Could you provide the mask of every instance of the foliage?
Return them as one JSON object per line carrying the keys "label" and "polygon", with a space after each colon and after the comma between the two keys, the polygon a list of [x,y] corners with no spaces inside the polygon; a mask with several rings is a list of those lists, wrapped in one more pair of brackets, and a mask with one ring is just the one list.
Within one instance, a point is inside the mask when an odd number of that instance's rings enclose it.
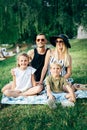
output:
{"label": "foliage", "polygon": [[[54,130],[52,129],[59,130],[85,130],[87,127],[87,99],[77,99],[75,106],[76,107],[66,108],[61,106],[61,104],[57,104],[58,108],[55,110],[50,110],[48,106],[46,105],[3,105],[0,111],[0,130],[10,130],[8,129],[15,130],[41,130],[39,129],[46,130]],[[73,64],[72,77],[74,78],[75,82],[82,83],[87,83],[87,43],[87,39],[82,40],[78,40],[75,39],[71,40],[70,41],[72,47],[70,50],[71,56],[72,54]],[[11,76],[10,73],[10,69],[16,66],[16,58],[15,56],[3,61],[0,61],[0,89],[13,78]],[[0,94],[0,100],[1,98],[1,92]],[[2,68],[3,66],[3,70]]]}
{"label": "foliage", "polygon": [[22,43],[22,41],[30,42],[33,38],[34,39],[37,33],[42,32],[46,34],[48,36],[55,34],[63,33],[67,34],[70,38],[75,37],[77,33],[77,29],[79,25],[83,25],[86,30],[87,28],[87,4],[86,0],[62,0],[64,1],[58,0],[32,0],[34,1],[28,0],[10,0],[4,1],[6,0],[1,0],[0,3],[0,43],[9,43],[9,44],[14,42],[14,43],[18,42]]}

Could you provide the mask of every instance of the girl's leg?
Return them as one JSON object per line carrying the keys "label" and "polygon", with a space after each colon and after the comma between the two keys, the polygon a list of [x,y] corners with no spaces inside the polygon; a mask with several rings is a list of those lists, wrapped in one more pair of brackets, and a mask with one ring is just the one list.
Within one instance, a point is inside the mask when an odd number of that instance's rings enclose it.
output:
{"label": "girl's leg", "polygon": [[1,92],[4,93],[5,90],[11,90],[12,88],[12,82],[8,84],[7,84],[2,88]]}
{"label": "girl's leg", "polygon": [[22,93],[20,93],[20,96],[30,96],[35,95],[41,92],[43,88],[43,86],[38,86],[40,85],[33,87]]}
{"label": "girl's leg", "polygon": [[9,97],[16,97],[20,96],[21,91],[17,90],[16,91],[14,90],[6,90],[4,91],[4,95],[5,95]]}
{"label": "girl's leg", "polygon": [[18,97],[20,93],[20,91],[16,90],[18,91],[13,90],[12,86],[13,88],[13,82],[10,82],[10,83],[4,86],[1,91],[3,94],[9,97]]}

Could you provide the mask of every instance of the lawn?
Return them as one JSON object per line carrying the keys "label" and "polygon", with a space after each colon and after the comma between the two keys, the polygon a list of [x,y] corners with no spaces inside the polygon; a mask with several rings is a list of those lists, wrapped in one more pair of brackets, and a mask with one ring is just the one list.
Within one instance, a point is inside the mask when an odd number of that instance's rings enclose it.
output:
{"label": "lawn", "polygon": [[[86,130],[87,128],[87,99],[77,99],[75,106],[70,108],[66,108],[61,106],[61,104],[57,104],[58,108],[55,110],[50,110],[48,106],[46,105],[3,105],[1,109],[0,107],[0,130]],[[81,40],[77,40],[75,39],[70,41],[72,46],[73,47],[69,50],[73,60],[72,63],[73,64],[72,67],[73,67],[72,72],[72,77],[73,77],[75,82],[80,83],[87,83],[87,39]],[[12,78],[10,72],[11,68],[12,68],[16,66],[16,56],[13,56],[13,57],[6,59],[8,60],[0,61],[0,89],[7,83],[12,80]],[[0,100],[2,95],[0,91]]]}

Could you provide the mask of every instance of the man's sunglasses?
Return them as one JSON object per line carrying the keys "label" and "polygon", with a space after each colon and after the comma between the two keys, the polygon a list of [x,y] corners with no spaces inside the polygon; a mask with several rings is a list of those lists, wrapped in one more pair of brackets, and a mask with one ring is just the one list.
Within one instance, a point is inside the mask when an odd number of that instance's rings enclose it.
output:
{"label": "man's sunglasses", "polygon": [[46,40],[44,39],[36,39],[37,42],[41,41],[44,42]]}

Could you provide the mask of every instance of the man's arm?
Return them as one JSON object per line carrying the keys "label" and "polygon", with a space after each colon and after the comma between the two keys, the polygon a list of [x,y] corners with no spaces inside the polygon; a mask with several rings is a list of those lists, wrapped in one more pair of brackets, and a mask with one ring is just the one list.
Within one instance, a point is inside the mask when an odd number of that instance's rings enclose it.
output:
{"label": "man's arm", "polygon": [[45,75],[47,71],[48,66],[50,57],[50,50],[48,50],[46,54],[45,61],[41,74],[40,83],[42,83]]}

